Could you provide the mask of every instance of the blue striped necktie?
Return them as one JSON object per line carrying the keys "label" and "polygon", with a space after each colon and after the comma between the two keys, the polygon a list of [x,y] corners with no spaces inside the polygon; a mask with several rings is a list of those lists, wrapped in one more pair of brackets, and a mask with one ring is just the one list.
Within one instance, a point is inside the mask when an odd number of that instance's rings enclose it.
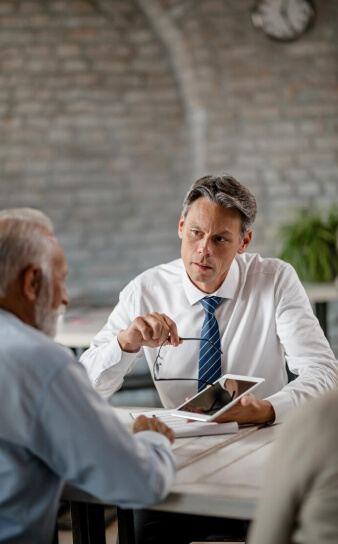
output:
{"label": "blue striped necktie", "polygon": [[[199,360],[199,379],[209,382],[213,382],[221,377],[221,353],[214,348],[209,342],[201,341],[200,343]],[[201,337],[211,341],[214,344],[220,349],[220,336],[218,324],[214,314],[217,307],[222,299],[221,297],[214,296],[210,297],[206,297],[200,300],[205,312],[205,317],[201,333]],[[199,381],[198,387],[198,391],[203,390],[207,385]]]}

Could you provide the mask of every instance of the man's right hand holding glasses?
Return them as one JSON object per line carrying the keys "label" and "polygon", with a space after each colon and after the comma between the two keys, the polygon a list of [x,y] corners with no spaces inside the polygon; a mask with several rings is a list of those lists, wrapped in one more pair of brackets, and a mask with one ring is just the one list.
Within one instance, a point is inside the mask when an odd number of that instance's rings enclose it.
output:
{"label": "man's right hand holding glasses", "polygon": [[128,328],[119,332],[117,338],[122,351],[131,353],[136,352],[143,346],[154,348],[158,347],[169,338],[172,346],[177,347],[182,341],[178,334],[175,322],[165,314],[161,314],[157,312],[153,312],[144,316],[140,316],[134,319],[128,327]]}

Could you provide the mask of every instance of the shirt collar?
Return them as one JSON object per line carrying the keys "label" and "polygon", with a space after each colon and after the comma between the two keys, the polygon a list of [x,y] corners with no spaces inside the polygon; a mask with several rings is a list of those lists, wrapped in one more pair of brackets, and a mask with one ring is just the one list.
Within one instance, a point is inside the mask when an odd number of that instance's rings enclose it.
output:
{"label": "shirt collar", "polygon": [[[238,286],[239,278],[239,268],[236,259],[234,259],[230,267],[228,274],[223,283],[218,290],[211,294],[210,296],[215,295],[224,298],[231,299],[235,298]],[[190,304],[192,305],[194,304],[206,296],[206,293],[198,289],[190,280],[184,267],[182,272],[183,276],[183,285],[185,293]]]}

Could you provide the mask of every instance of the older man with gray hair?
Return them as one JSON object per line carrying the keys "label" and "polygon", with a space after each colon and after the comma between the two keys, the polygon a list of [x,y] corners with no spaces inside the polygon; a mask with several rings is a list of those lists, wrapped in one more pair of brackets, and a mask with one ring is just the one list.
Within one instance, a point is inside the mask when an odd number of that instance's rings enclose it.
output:
{"label": "older man with gray hair", "polygon": [[173,431],[156,419],[138,418],[134,425],[134,435],[128,433],[114,414],[113,409],[93,390],[83,366],[75,360],[70,350],[55,343],[49,337],[54,336],[60,308],[67,305],[69,301],[64,283],[67,273],[66,259],[61,245],[52,233],[52,222],[38,211],[14,209],[0,212],[0,396],[4,408],[0,421],[0,542],[46,544],[52,540],[59,500],[65,480],[105,502],[127,507],[139,507],[159,501],[168,493],[174,477],[175,469],[170,443],[174,440]]}
{"label": "older man with gray hair", "polygon": [[12,208],[0,210],[0,220],[13,219],[22,220],[38,224],[45,227],[49,231],[52,233],[54,232],[54,228],[53,224],[51,220],[45,213],[38,209],[27,207],[22,207],[20,208]]}

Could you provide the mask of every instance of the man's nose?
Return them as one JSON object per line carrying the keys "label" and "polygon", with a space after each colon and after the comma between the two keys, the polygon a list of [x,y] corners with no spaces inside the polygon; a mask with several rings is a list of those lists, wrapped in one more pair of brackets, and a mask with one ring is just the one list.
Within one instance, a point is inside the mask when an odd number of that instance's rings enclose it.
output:
{"label": "man's nose", "polygon": [[209,239],[206,237],[201,240],[200,241],[199,247],[198,250],[201,255],[208,255],[211,253],[210,244],[210,239]]}

